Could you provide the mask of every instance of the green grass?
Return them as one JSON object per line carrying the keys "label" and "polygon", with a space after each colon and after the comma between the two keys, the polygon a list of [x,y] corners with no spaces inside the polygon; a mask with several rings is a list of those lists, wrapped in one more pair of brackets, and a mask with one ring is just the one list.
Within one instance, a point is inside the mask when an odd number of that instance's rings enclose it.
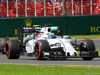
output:
{"label": "green grass", "polygon": [[68,35],[72,38],[81,39],[86,39],[87,38],[91,39],[100,38],[100,34],[95,34],[93,35]]}
{"label": "green grass", "polygon": [[[87,39],[85,38],[94,39],[98,39],[96,38],[100,39],[100,34],[95,34],[93,35],[68,35],[72,38],[81,39]],[[11,39],[18,39],[18,37],[8,37]],[[0,40],[2,39],[1,37]]]}
{"label": "green grass", "polygon": [[100,49],[96,49],[97,52],[98,50],[98,54],[100,57]]}
{"label": "green grass", "polygon": [[88,67],[83,66],[85,67],[81,66],[41,66],[37,65],[39,66],[35,65],[18,65],[4,64],[0,64],[0,75],[92,75],[90,74],[95,75],[97,75],[95,74],[100,75],[100,67],[92,67],[86,66]]}
{"label": "green grass", "polygon": [[[10,39],[18,39],[18,37],[7,37]],[[5,37],[1,37],[0,40],[3,40],[1,39]]]}

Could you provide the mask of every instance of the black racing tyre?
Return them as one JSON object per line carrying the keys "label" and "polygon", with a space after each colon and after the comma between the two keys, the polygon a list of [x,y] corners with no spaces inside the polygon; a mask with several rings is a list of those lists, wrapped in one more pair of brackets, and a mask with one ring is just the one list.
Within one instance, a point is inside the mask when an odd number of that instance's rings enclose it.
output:
{"label": "black racing tyre", "polygon": [[44,59],[43,56],[43,51],[48,51],[49,49],[49,45],[47,41],[48,40],[38,40],[35,44],[35,52],[34,50],[35,54],[35,58],[39,60],[43,60]]}
{"label": "black racing tyre", "polygon": [[80,46],[80,51],[95,51],[95,46],[93,41],[89,39],[88,39],[81,41]]}
{"label": "black racing tyre", "polygon": [[[95,46],[93,41],[89,39],[85,39],[87,40],[82,40],[80,44],[80,52],[83,51],[89,52],[90,51],[95,51]],[[91,60],[95,57],[82,57],[83,60]]]}
{"label": "black racing tyre", "polygon": [[91,60],[95,57],[82,57],[83,60]]}
{"label": "black racing tyre", "polygon": [[9,41],[9,38],[3,38],[1,41],[1,53],[4,54],[5,54],[4,48],[6,48],[6,43],[8,39]]}
{"label": "black racing tyre", "polygon": [[6,43],[6,57],[9,59],[18,59],[20,56],[20,42],[17,40],[8,40]]}

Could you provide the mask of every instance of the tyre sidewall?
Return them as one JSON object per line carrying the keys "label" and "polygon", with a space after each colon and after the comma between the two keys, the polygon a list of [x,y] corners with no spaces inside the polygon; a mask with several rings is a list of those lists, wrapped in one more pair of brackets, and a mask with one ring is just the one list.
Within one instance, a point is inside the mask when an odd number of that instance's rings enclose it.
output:
{"label": "tyre sidewall", "polygon": [[[95,51],[95,46],[93,41],[89,39],[85,39],[87,40],[82,40],[80,44],[80,51]],[[83,44],[84,46],[85,47],[82,46]]]}
{"label": "tyre sidewall", "polygon": [[35,58],[40,60],[43,59],[43,51],[48,51],[49,49],[49,45],[47,41],[48,40],[38,40],[36,43],[36,45],[40,45],[38,46],[39,48],[39,56]]}
{"label": "tyre sidewall", "polygon": [[15,59],[19,58],[20,54],[20,44],[18,40],[8,40],[6,43],[8,46],[7,50],[8,48],[8,56],[6,53],[7,58],[10,59]]}

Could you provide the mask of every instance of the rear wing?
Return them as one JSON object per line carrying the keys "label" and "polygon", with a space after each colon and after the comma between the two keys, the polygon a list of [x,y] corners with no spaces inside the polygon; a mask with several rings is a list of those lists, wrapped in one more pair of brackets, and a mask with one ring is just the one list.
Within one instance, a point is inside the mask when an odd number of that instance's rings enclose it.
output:
{"label": "rear wing", "polygon": [[[22,45],[23,43],[23,39],[24,35],[22,34],[26,33],[26,34],[30,33],[34,33],[34,35],[33,39],[35,39],[35,32],[36,34],[41,32],[42,27],[40,26],[36,26],[36,25],[33,27],[19,27],[18,30],[18,39],[21,43]],[[49,29],[48,30],[50,29],[52,33],[52,31],[57,31],[58,35],[61,36],[62,36],[62,28],[60,27],[54,26],[50,26],[52,27],[44,27]]]}
{"label": "rear wing", "polygon": [[[23,39],[24,35],[22,34],[26,33],[27,34],[32,33],[36,33],[40,32],[41,28],[40,26],[38,27],[19,27],[18,30],[18,39],[21,43],[22,45],[23,43]],[[33,38],[34,40],[34,37]]]}

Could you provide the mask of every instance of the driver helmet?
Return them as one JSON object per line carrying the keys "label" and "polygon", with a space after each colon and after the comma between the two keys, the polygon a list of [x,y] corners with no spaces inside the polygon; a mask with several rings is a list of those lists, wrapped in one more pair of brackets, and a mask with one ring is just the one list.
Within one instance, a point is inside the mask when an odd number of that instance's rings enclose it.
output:
{"label": "driver helmet", "polygon": [[55,34],[53,33],[49,33],[48,37],[51,38],[49,39],[55,38]]}

